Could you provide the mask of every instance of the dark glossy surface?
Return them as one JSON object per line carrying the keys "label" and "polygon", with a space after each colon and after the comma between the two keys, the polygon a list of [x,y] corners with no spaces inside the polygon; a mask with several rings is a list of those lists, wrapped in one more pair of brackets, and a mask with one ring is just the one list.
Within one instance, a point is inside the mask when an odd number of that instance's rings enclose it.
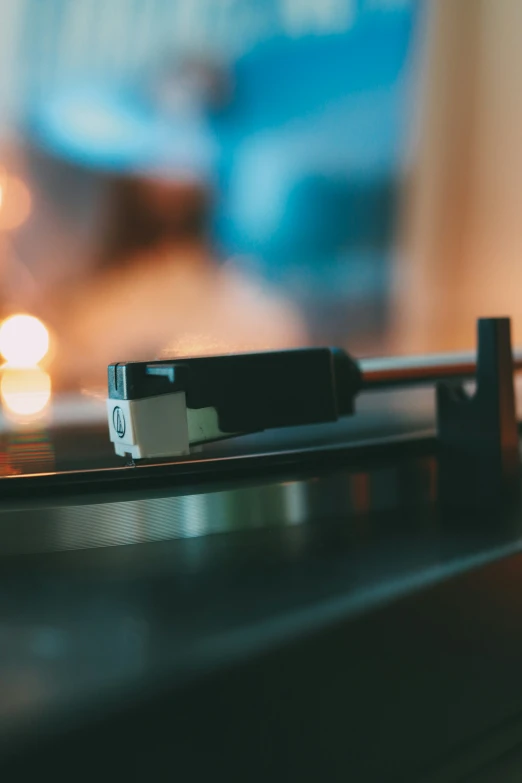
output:
{"label": "dark glossy surface", "polygon": [[[0,514],[0,766],[11,779],[25,779],[59,754],[86,755],[85,762],[109,754],[120,769],[137,766],[146,775],[153,757],[162,766],[173,752],[188,765],[194,736],[216,747],[208,771],[229,769],[229,737],[241,734],[245,757],[258,756],[259,768],[246,779],[275,777],[268,758],[249,744],[283,719],[272,714],[277,707],[286,718],[280,739],[268,738],[281,779],[340,780],[349,768],[358,780],[407,780],[522,711],[522,691],[516,679],[522,647],[522,514],[518,511],[444,512],[435,504],[436,461],[430,431],[423,435],[419,424],[429,425],[431,396],[413,408],[405,398],[391,397],[388,409],[371,408],[379,397],[370,398],[364,415],[345,424],[368,445],[357,451],[343,429],[333,443],[327,431],[293,432],[295,451],[300,441],[311,446],[309,462],[272,456],[276,435],[267,432],[256,457],[244,457],[249,441],[216,445],[206,483],[184,485],[181,470],[175,486],[135,487],[125,494],[99,495],[95,483],[82,494],[41,502],[30,495],[1,504]],[[238,465],[259,458],[271,469],[264,474],[218,473],[222,459]],[[406,434],[406,450],[385,438],[376,447],[372,433],[388,421],[387,434]],[[336,735],[343,724],[356,744],[343,744]],[[163,725],[177,725],[178,739],[162,737]],[[194,779],[204,779],[204,757],[195,764]],[[136,468],[117,471],[135,476]]]}
{"label": "dark glossy surface", "polygon": [[[1,728],[10,734],[22,720],[45,721],[65,708],[73,721],[83,719],[82,701],[101,709],[124,692],[164,677],[173,682],[267,645],[278,644],[335,621],[351,618],[464,571],[521,550],[516,518],[502,529],[471,529],[461,517],[460,528],[445,529],[431,506],[398,504],[392,470],[372,474],[370,482],[380,476],[381,511],[354,507],[366,478],[340,470],[320,479],[224,491],[211,494],[59,508],[36,512],[13,511],[3,513],[3,536],[9,524],[13,540],[42,543],[43,536],[55,533],[47,548],[68,549],[94,545],[101,548],[35,555],[7,555],[6,537],[0,575],[0,667],[2,683]],[[133,546],[113,545],[147,541]],[[386,487],[392,492],[385,505]]]}

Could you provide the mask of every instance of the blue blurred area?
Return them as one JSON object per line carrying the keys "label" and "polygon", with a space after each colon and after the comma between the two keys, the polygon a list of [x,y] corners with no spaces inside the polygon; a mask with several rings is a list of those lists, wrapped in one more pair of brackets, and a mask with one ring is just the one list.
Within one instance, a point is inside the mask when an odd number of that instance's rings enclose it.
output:
{"label": "blue blurred area", "polygon": [[159,176],[176,179],[187,176],[206,182],[212,177],[217,165],[217,146],[208,119],[204,117],[193,118],[187,117],[166,118],[136,89],[108,87],[98,84],[85,84],[47,97],[41,102],[33,102],[28,113],[26,122],[30,136],[40,146],[57,156],[83,167],[113,174]]}
{"label": "blue blurred area", "polygon": [[382,248],[389,239],[393,218],[393,202],[407,117],[409,74],[407,67],[415,15],[410,7],[399,12],[368,15],[348,33],[292,39],[283,36],[259,44],[235,65],[236,100],[231,108],[216,123],[216,133],[221,141],[221,170],[223,199],[217,222],[217,234],[228,251],[260,256],[268,268],[299,264],[323,265],[355,248]]}
{"label": "blue blurred area", "polygon": [[308,119],[322,113],[328,107],[350,96],[359,96],[387,89],[398,81],[402,73],[409,47],[415,12],[410,5],[399,11],[363,14],[353,28],[344,33],[325,35],[310,35],[299,38],[280,36],[259,43],[235,64],[236,103],[228,115],[228,122],[245,133],[283,126],[292,119]]}

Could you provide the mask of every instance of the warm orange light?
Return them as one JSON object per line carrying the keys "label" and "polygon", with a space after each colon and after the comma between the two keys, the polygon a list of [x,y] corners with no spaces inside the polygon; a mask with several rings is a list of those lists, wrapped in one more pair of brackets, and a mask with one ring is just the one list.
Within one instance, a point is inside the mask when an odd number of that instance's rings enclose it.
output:
{"label": "warm orange light", "polygon": [[2,377],[0,383],[0,393],[4,409],[24,419],[33,417],[43,412],[48,404],[51,396],[51,383],[50,376],[44,371],[37,367],[31,368],[13,368],[5,367],[2,372]]}
{"label": "warm orange light", "polygon": [[18,228],[27,218],[31,209],[31,196],[29,190],[23,181],[16,177],[4,175],[0,177],[0,231],[6,231]]}
{"label": "warm orange light", "polygon": [[6,319],[0,327],[0,352],[10,367],[26,367],[34,365],[41,361],[47,353],[49,348],[49,334],[44,324],[36,317],[24,314],[17,314]]}

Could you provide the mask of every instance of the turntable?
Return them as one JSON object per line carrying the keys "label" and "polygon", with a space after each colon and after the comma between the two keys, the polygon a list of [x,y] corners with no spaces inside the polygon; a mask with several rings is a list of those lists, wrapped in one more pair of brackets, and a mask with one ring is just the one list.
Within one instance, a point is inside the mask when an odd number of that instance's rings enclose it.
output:
{"label": "turntable", "polygon": [[[361,361],[327,350],[114,366],[109,369],[109,400],[57,399],[46,423],[15,430],[2,421],[3,462],[0,481],[1,623],[0,769],[6,780],[30,780],[37,774],[124,779],[225,778],[229,780],[488,781],[522,768],[522,551],[518,421],[522,400],[516,377],[522,356],[511,351],[509,319],[486,319],[479,322],[477,355]],[[163,397],[159,427],[156,406],[132,406],[132,402]]]}

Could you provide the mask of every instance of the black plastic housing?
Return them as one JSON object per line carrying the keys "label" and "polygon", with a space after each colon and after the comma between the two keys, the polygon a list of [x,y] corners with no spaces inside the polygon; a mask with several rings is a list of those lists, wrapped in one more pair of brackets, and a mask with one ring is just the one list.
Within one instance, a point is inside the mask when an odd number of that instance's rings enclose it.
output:
{"label": "black plastic housing", "polygon": [[108,366],[109,398],[131,400],[185,391],[188,408],[197,409],[212,407],[216,409],[221,430],[230,433],[258,431],[264,429],[334,421],[340,416],[352,414],[354,410],[354,399],[362,386],[362,375],[356,362],[340,349],[323,348],[190,358],[144,362],[115,363]]}

